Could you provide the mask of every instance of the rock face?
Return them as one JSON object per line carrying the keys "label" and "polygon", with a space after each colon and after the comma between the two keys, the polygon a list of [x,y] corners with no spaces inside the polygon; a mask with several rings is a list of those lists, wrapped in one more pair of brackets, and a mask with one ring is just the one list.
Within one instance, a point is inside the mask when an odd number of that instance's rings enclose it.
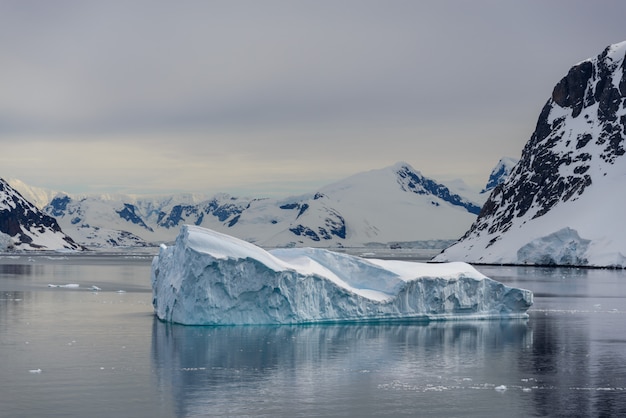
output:
{"label": "rock face", "polygon": [[161,320],[189,325],[282,324],[354,321],[427,320],[501,318],[527,318],[526,310],[532,305],[533,297],[531,291],[508,287],[484,276],[464,262],[439,265],[399,261],[364,259],[322,249],[279,249],[269,252],[239,239],[202,228],[184,225],[173,247],[162,245],[159,255],[153,259],[151,278],[155,313]]}
{"label": "rock face", "polygon": [[54,218],[43,213],[25,199],[4,180],[0,178],[0,236],[0,242],[1,250],[82,250],[83,248],[62,232],[57,222]]}
{"label": "rock face", "polygon": [[[506,182],[495,188],[482,208],[478,218],[461,240],[436,257],[435,261],[462,260],[478,263],[547,264],[605,266],[626,266],[626,229],[623,222],[623,215],[617,208],[626,205],[623,180],[626,173],[626,164],[624,142],[626,135],[626,41],[608,47],[598,56],[575,65],[556,85],[550,98],[541,111],[535,131],[523,150],[522,156]],[[587,243],[568,256],[562,257],[522,250],[532,243],[558,242],[565,234],[575,241]],[[543,246],[546,251],[562,251],[556,246]]]}

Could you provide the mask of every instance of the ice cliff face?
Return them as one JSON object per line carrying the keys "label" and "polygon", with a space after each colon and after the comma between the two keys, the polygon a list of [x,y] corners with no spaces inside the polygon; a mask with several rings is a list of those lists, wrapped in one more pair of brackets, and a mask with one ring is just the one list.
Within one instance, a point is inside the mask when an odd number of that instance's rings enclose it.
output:
{"label": "ice cliff face", "polygon": [[409,319],[432,320],[472,318],[521,318],[532,303],[532,293],[526,290],[507,287],[482,275],[465,263],[434,265],[397,261],[368,260],[320,249],[281,249],[270,252],[238,239],[199,227],[183,226],[174,246],[162,246],[160,253],[153,261],[151,278],[155,313],[161,320],[190,325],[281,324],[353,321],[405,320]]}
{"label": "ice cliff face", "polygon": [[481,263],[544,264],[606,266],[626,267],[626,229],[620,209],[626,204],[626,195],[623,191],[626,168],[624,141],[626,137],[626,41],[608,47],[598,56],[575,65],[557,84],[540,114],[535,131],[524,149],[520,160],[505,183],[495,188],[483,207],[477,220],[461,240],[438,256],[435,260],[462,260]]}
{"label": "ice cliff face", "polygon": [[55,219],[43,213],[32,204],[27,201],[4,180],[0,178],[0,250],[4,251],[9,250],[82,250],[83,248],[62,232]]}

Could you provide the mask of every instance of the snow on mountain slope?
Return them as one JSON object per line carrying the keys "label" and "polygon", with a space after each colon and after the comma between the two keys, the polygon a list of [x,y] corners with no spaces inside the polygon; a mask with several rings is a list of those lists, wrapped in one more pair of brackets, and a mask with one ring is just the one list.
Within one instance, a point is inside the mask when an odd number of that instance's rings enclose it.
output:
{"label": "snow on mountain slope", "polygon": [[600,55],[575,65],[555,87],[552,94],[540,114],[536,129],[523,151],[522,157],[505,183],[494,189],[476,221],[462,239],[434,259],[437,261],[460,260],[477,263],[544,264],[626,267],[626,225],[623,221],[623,209],[626,205],[626,195],[623,191],[626,174],[626,163],[624,143],[626,136],[626,42],[608,46]]}
{"label": "snow on mountain slope", "polygon": [[[304,246],[323,247],[362,246],[368,243],[381,243],[430,240],[455,240],[471,225],[480,209],[479,203],[455,193],[445,186],[424,176],[405,163],[398,163],[391,167],[360,173],[322,188],[314,193],[282,199],[260,199],[240,198],[219,194],[200,202],[192,198],[148,198],[113,196],[93,196],[73,197],[62,194],[55,197],[44,209],[46,213],[57,218],[60,224],[70,235],[74,235],[87,245],[111,245],[113,241],[128,245],[134,240],[156,243],[172,241],[183,224],[193,224],[229,234],[265,247]],[[94,227],[106,231],[124,231],[124,237],[98,239]]]}
{"label": "snow on mountain slope", "polygon": [[82,250],[83,248],[62,232],[57,222],[54,218],[43,213],[32,204],[26,200],[4,180],[0,178],[0,250],[22,250],[26,251],[35,250]]}

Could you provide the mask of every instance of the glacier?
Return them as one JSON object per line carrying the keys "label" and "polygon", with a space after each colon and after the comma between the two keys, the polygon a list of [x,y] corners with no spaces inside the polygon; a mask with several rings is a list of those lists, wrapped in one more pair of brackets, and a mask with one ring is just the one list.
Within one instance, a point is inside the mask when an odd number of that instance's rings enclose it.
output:
{"label": "glacier", "polygon": [[506,286],[481,274],[470,265],[462,262],[434,264],[392,260],[367,259],[318,248],[292,248],[267,251],[243,240],[198,226],[183,225],[174,245],[161,245],[159,253],[152,261],[151,278],[154,311],[159,320],[188,325],[301,324],[312,323],[369,321],[485,319],[494,318],[527,318],[527,310],[533,303],[532,291]]}

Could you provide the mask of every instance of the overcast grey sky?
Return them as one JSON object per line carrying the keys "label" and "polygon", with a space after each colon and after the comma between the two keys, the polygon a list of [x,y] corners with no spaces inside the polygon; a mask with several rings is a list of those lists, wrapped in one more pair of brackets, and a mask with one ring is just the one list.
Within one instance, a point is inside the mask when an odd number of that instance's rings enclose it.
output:
{"label": "overcast grey sky", "polygon": [[558,80],[576,63],[601,52],[607,45],[626,40],[626,1],[549,1],[394,1],[319,1],[163,1],[9,0],[0,3],[0,177],[20,179],[31,185],[72,192],[228,192],[238,195],[299,194],[355,173],[406,161],[426,175],[441,180],[460,178],[480,187],[501,156],[517,157],[533,131],[540,111]]}

